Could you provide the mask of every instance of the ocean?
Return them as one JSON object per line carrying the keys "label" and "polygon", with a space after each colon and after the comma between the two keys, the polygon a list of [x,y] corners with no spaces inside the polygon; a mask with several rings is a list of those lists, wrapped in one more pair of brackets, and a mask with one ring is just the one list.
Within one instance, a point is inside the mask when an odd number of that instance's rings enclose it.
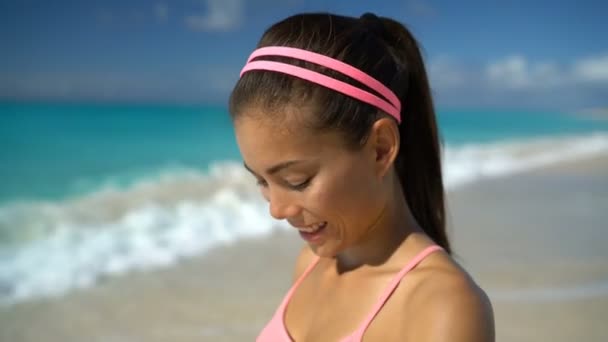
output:
{"label": "ocean", "polygon": [[[202,254],[214,246],[237,243],[241,238],[266,234],[287,226],[271,218],[251,176],[242,166],[229,117],[224,107],[213,106],[0,102],[0,305],[9,305],[34,298],[61,295],[75,289],[90,287],[106,278],[173,265],[183,259]],[[486,110],[440,110],[438,116],[444,144],[443,159],[445,183],[448,191],[487,178],[500,177],[558,162],[588,157],[608,151],[608,122],[565,112]]]}

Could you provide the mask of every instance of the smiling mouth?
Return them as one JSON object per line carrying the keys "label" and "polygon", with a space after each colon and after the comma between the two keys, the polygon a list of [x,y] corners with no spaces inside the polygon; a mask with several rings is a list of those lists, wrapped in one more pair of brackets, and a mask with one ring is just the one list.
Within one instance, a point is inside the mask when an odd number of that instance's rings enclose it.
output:
{"label": "smiling mouth", "polygon": [[313,234],[324,228],[327,224],[327,223],[325,220],[324,222],[316,223],[305,227],[297,228],[300,232],[306,233],[309,234]]}

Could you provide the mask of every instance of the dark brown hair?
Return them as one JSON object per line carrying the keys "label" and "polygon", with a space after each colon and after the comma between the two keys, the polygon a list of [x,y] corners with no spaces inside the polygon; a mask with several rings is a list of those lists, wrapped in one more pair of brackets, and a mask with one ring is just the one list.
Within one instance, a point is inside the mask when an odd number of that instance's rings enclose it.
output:
{"label": "dark brown hair", "polygon": [[[332,57],[354,66],[375,78],[391,89],[399,98],[402,104],[401,116],[402,120],[399,129],[401,142],[395,165],[406,200],[415,218],[427,235],[449,252],[450,248],[445,227],[444,191],[441,170],[440,141],[432,98],[423,60],[416,40],[404,25],[394,20],[367,13],[360,18],[347,17],[324,13],[297,14],[274,24],[264,33],[257,47],[272,46],[286,46],[304,49]],[[374,122],[386,114],[372,106],[323,87],[282,73],[262,71],[248,71],[237,83],[230,97],[230,113],[234,119],[243,113],[244,106],[256,106],[278,119],[285,112],[281,110],[289,106],[307,107],[313,114],[308,122],[311,129],[322,131],[332,130],[343,134],[348,147],[359,148],[367,138]],[[371,89],[344,75],[310,63],[283,57],[260,57],[265,60],[273,60],[300,66],[322,73],[374,93]]]}

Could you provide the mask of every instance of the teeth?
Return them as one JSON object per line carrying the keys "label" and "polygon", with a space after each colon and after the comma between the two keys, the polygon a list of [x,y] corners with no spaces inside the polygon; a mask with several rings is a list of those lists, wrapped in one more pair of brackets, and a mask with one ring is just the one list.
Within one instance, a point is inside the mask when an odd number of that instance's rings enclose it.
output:
{"label": "teeth", "polygon": [[325,222],[321,222],[321,223],[314,224],[304,228],[300,228],[301,231],[308,233],[313,233],[317,231],[325,225]]}

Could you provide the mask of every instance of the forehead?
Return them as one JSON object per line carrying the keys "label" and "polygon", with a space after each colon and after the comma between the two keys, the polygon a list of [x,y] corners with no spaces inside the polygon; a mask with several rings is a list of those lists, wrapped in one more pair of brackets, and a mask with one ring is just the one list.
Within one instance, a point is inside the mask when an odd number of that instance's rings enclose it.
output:
{"label": "forehead", "polygon": [[237,142],[243,158],[246,164],[255,169],[262,169],[287,160],[314,159],[319,159],[342,148],[340,136],[336,133],[316,133],[297,120],[288,118],[279,120],[273,120],[257,115],[243,115],[235,121],[235,130]]}

